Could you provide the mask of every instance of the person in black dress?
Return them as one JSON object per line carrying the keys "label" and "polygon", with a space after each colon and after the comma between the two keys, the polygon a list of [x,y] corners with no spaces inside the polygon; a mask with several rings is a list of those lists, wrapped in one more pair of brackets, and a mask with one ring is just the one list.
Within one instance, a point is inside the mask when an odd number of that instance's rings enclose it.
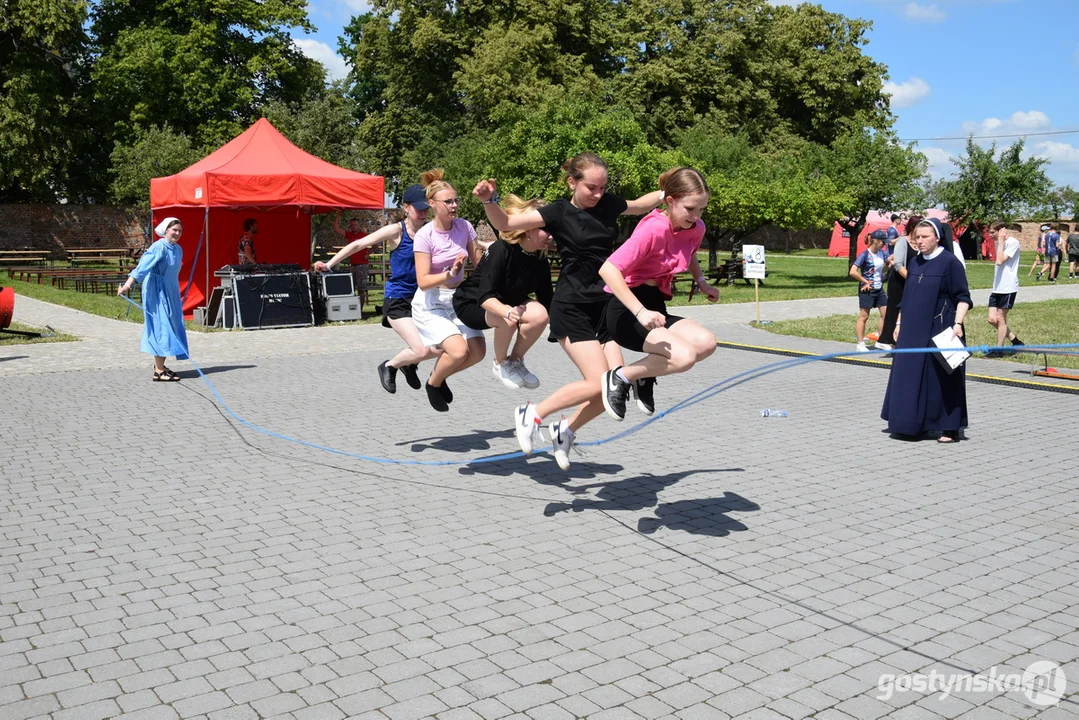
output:
{"label": "person in black dress", "polygon": [[919,214],[908,218],[902,235],[897,238],[892,249],[892,260],[887,289],[889,303],[875,349],[890,350],[895,346],[895,335],[896,321],[899,315],[899,305],[902,300],[906,280],[907,270],[906,266],[908,261],[917,251],[911,248],[910,244],[914,228],[924,219]]}
{"label": "person in black dress", "polygon": [[[963,338],[963,321],[972,304],[964,269],[959,260],[939,244],[944,233],[939,220],[929,219],[919,223],[914,230],[913,243],[919,253],[907,262],[907,277],[899,318],[897,349],[933,347],[932,337],[950,328],[956,337]],[[881,415],[893,435],[918,436],[928,432],[940,432],[938,443],[957,442],[961,429],[968,425],[965,389],[965,368],[961,366],[950,373],[933,353],[897,353],[893,360]]]}

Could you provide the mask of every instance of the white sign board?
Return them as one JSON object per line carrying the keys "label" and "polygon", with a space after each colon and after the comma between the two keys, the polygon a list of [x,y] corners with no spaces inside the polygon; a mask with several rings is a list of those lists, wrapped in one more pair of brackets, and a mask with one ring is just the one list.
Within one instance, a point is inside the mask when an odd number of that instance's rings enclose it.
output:
{"label": "white sign board", "polygon": [[765,250],[764,246],[758,245],[742,245],[743,254],[744,276],[747,279],[765,279]]}

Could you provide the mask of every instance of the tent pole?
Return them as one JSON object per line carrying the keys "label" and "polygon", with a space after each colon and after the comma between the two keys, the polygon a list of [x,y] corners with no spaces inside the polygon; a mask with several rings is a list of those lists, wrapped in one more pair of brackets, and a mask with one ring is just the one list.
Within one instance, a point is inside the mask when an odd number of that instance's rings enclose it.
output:
{"label": "tent pole", "polygon": [[205,298],[208,306],[210,287],[210,243],[208,219],[209,209],[208,204],[204,213],[204,228],[206,244],[206,258],[205,263],[206,267],[204,288],[206,293]]}

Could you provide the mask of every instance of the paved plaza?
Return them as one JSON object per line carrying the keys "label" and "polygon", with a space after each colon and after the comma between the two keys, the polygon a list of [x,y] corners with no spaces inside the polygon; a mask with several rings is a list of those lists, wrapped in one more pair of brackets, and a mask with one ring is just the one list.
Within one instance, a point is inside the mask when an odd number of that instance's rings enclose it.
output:
{"label": "paved plaza", "polygon": [[[507,391],[491,376],[489,360],[450,380],[455,397],[450,413],[438,414],[401,379],[396,396],[380,389],[374,367],[400,347],[396,335],[376,325],[190,335],[192,354],[231,409],[250,423],[342,454],[254,431],[232,418],[187,362],[169,363],[185,377],[177,384],[151,383],[151,363],[137,351],[141,328],[19,298],[15,317],[83,336],[80,342],[0,349],[0,426],[0,720],[335,718],[571,720],[575,718],[1079,718],[1079,461],[1074,443],[1079,396],[969,381],[970,428],[958,446],[890,440],[878,415],[888,374],[883,369],[812,361],[760,376],[750,371],[786,358],[724,347],[687,375],[660,379],[656,392],[659,410],[734,376],[720,391],[618,439],[582,448],[565,474],[548,455],[475,462],[515,450],[512,407],[575,377],[572,365],[556,345],[540,342],[528,362],[543,384],[539,391]],[[831,352],[852,346],[777,336],[747,327],[752,305],[684,309],[726,341]],[[766,319],[851,312],[853,298],[765,305]],[[633,407],[622,424],[601,416],[579,434],[581,442],[607,439],[645,420]],[[1025,378],[1029,367],[973,358],[971,371]],[[1077,296],[1075,287],[1024,289],[1024,299]],[[784,408],[790,416],[761,418],[761,408]]]}

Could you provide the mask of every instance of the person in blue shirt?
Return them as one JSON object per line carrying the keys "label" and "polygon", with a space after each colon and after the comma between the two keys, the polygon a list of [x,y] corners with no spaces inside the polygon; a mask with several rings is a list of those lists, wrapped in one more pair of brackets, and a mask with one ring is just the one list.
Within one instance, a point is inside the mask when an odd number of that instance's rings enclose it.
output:
{"label": "person in blue shirt", "polygon": [[1056,228],[1050,227],[1044,238],[1046,258],[1046,262],[1049,268],[1049,282],[1055,284],[1061,261],[1061,252],[1060,241],[1061,237]]}
{"label": "person in blue shirt", "polygon": [[144,328],[140,351],[154,356],[154,381],[174,382],[181,378],[163,364],[166,357],[173,356],[180,360],[188,359],[188,347],[179,286],[179,274],[182,262],[182,248],[178,245],[182,230],[182,223],[176,217],[166,217],[154,230],[160,238],[144,252],[137,266],[118,290],[118,296],[128,292],[136,281],[141,283],[144,314]]}
{"label": "person in blue shirt", "polygon": [[891,260],[882,250],[887,238],[886,231],[876,229],[867,240],[868,247],[859,254],[855,262],[850,268],[849,275],[859,281],[859,314],[856,326],[857,343],[856,350],[860,352],[868,352],[865,342],[865,328],[872,308],[879,308],[878,338],[882,329],[888,301],[887,294],[883,287],[884,272],[891,265]]}

